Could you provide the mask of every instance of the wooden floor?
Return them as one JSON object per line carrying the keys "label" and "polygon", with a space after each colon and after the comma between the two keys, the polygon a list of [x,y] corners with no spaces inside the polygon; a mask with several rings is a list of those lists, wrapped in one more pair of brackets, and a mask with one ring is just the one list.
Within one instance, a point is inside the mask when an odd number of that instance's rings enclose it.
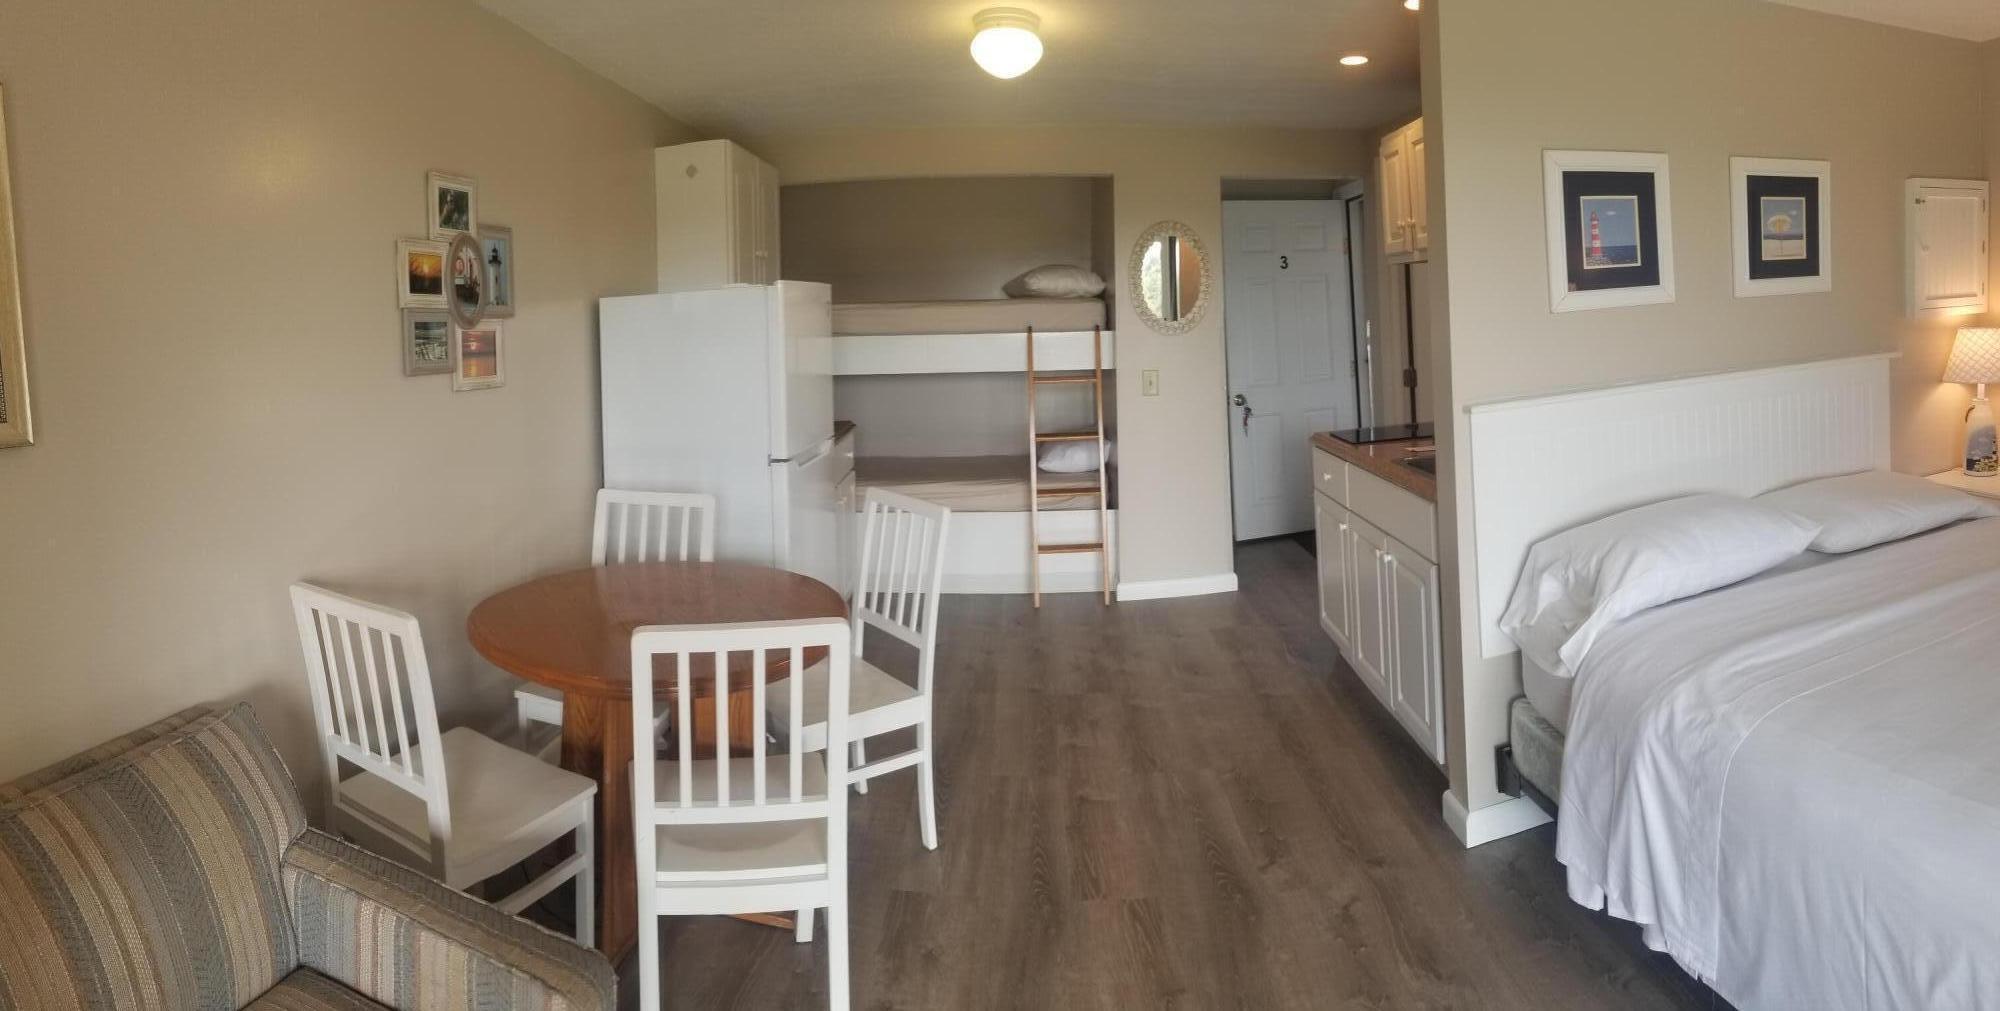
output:
{"label": "wooden floor", "polygon": [[[1640,943],[1635,929],[1573,905],[1565,896],[1549,827],[1466,852],[1438,816],[1445,780],[1345,669],[1316,623],[1312,559],[1294,540],[1273,540],[1238,550],[1239,594],[1102,607],[1092,595],[1057,595],[1033,612],[1024,597],[949,596],[939,640],[940,850],[928,853],[919,844],[912,773],[882,778],[852,804],[852,1000],[856,1008],[1712,1008],[1721,1002]],[[787,933],[723,918],[678,918],[663,923],[664,990],[671,1009],[825,1007],[825,940],[798,946]],[[630,963],[624,969],[626,1007],[636,1004]]]}

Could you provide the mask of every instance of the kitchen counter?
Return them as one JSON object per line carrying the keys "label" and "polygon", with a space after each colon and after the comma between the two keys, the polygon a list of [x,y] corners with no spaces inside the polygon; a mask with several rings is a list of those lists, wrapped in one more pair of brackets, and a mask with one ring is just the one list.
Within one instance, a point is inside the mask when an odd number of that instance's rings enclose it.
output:
{"label": "kitchen counter", "polygon": [[1435,476],[1397,462],[1404,458],[1430,454],[1435,445],[1433,439],[1408,439],[1357,445],[1336,439],[1326,432],[1313,434],[1311,441],[1312,446],[1335,456],[1381,479],[1434,503],[1437,497]]}

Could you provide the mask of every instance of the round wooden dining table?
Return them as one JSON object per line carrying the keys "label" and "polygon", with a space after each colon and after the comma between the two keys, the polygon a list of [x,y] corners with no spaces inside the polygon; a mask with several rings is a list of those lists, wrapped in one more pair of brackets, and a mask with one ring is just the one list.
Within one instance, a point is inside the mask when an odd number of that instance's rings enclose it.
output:
{"label": "round wooden dining table", "polygon": [[[630,650],[632,632],[641,626],[724,623],[847,616],[841,594],[817,580],[780,569],[734,562],[659,562],[605,565],[557,573],[501,591],[478,604],[468,617],[468,636],[476,652],[499,668],[564,694],[561,766],[598,782],[597,874],[598,947],[616,962],[631,950],[636,936],[637,899],[630,764],[634,756]],[[729,679],[730,742],[748,741],[759,715],[733,670]],[[698,754],[714,754],[714,706],[691,705],[691,731]],[[677,690],[671,660],[662,658],[655,668],[655,698],[673,701]],[[714,698],[714,670],[691,664],[690,687],[695,698]],[[787,657],[773,652],[767,662],[771,677],[781,676]],[[808,651],[805,663],[819,659]]]}

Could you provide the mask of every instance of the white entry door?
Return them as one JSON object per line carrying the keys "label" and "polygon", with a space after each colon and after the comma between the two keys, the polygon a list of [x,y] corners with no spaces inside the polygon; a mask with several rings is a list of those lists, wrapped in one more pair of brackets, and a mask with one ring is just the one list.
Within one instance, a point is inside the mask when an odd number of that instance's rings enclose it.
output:
{"label": "white entry door", "polygon": [[1245,540],[1304,531],[1314,526],[1309,441],[1312,432],[1357,427],[1348,249],[1342,201],[1225,201],[1223,203],[1228,404],[1235,538]]}

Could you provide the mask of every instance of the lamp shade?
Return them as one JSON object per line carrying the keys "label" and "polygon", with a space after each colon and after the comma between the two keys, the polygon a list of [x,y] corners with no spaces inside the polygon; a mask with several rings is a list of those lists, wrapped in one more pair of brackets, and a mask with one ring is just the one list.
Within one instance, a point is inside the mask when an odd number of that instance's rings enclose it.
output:
{"label": "lamp shade", "polygon": [[2000,383],[2000,327],[1965,327],[1959,329],[1943,378],[1943,382],[1962,383]]}

